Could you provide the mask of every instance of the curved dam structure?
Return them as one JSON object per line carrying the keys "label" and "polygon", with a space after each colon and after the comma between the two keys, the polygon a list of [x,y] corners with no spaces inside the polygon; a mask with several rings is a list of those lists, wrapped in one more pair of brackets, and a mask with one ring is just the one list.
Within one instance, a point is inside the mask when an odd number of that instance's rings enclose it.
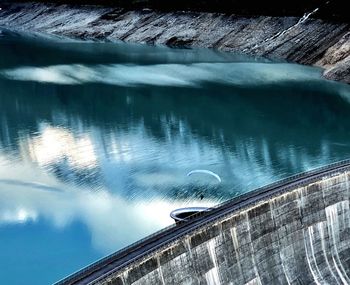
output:
{"label": "curved dam structure", "polygon": [[61,281],[57,284],[187,284],[350,284],[350,211],[349,207],[350,187],[350,161],[348,160],[294,176],[235,198],[197,216],[185,223],[172,226],[136,243],[89,266]]}

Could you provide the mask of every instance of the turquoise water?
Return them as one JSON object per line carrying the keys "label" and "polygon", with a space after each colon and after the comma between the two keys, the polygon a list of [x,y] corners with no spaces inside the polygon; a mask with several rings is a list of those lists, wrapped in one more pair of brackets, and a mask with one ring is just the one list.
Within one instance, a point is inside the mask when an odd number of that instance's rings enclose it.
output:
{"label": "turquoise water", "polygon": [[[85,43],[60,39],[47,39],[2,31],[0,37],[0,284],[46,284],[51,283],[96,260],[172,223],[169,214],[171,210],[184,206],[211,206],[253,189],[293,174],[349,157],[350,143],[350,86],[322,80],[320,69],[256,59],[206,50],[186,50],[111,43]],[[222,184],[208,175],[185,175],[193,169],[206,169],[217,173],[222,178]]]}

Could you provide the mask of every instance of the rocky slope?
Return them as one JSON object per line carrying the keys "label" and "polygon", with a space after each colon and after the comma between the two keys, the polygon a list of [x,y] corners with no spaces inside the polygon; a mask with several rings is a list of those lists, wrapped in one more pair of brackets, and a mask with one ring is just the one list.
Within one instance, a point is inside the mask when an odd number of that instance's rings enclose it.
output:
{"label": "rocky slope", "polygon": [[2,3],[0,13],[0,26],[16,29],[54,34],[83,39],[135,42],[151,44],[163,44],[175,47],[205,47],[257,56],[280,59],[303,64],[316,65],[326,68],[325,75],[329,79],[342,81],[350,83],[350,25],[346,23],[337,23],[312,18],[312,13],[303,17],[240,16],[217,13],[193,12],[163,12],[146,9],[140,10],[127,10],[119,8],[96,6],[86,6],[34,3]]}

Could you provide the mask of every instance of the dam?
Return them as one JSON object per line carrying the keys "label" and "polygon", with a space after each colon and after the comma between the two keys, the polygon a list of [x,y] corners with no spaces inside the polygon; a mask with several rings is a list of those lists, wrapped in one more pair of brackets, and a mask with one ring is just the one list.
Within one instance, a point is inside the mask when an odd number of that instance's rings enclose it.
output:
{"label": "dam", "polygon": [[203,212],[186,223],[163,230],[121,251],[111,255],[55,284],[116,284],[120,285],[133,284],[350,284],[350,251],[349,240],[350,222],[349,218],[350,170],[350,161],[343,161],[328,166],[294,176],[241,196],[216,207],[209,212]]}
{"label": "dam", "polygon": [[[14,14],[1,3],[0,53],[0,220],[0,283],[18,285],[47,285],[61,280],[65,284],[112,283],[137,283],[141,284],[174,283],[227,283],[242,277],[245,283],[258,279],[266,283],[262,266],[277,265],[268,272],[287,272],[289,282],[293,283],[294,271],[300,272],[300,280],[312,280],[312,273],[302,274],[308,263],[303,252],[294,254],[305,262],[296,269],[286,263],[279,263],[289,252],[274,248],[273,255],[259,249],[258,238],[268,230],[260,229],[258,220],[241,225],[250,228],[250,236],[239,235],[240,226],[236,225],[238,245],[234,252],[233,230],[224,231],[223,220],[281,194],[281,183],[274,191],[250,192],[279,180],[348,158],[350,143],[350,86],[323,79],[323,69],[207,49],[175,49],[164,46],[151,46],[126,43],[84,41],[39,34],[29,20],[27,26],[14,23],[23,18],[9,16]],[[167,227],[175,222],[168,216],[173,210],[186,207],[211,207],[210,213],[178,226]],[[64,27],[50,17],[52,10],[46,10],[36,18],[41,23]],[[196,169],[208,170],[219,175],[222,181],[212,177],[187,174]],[[227,235],[227,244],[232,246],[230,255],[219,254],[220,242]],[[312,180],[285,181],[289,187],[306,186],[322,178]],[[339,276],[331,255],[326,258],[331,267],[330,276]],[[307,227],[300,217],[295,222],[301,236]],[[284,235],[280,232],[269,237],[277,244]],[[318,259],[319,280],[326,277]],[[231,201],[225,209],[213,207],[225,201]],[[308,208],[299,214],[303,217],[314,211]],[[118,251],[139,240],[138,246],[128,247],[126,251]],[[252,256],[247,252],[248,244],[254,246]],[[340,259],[345,268],[342,250],[338,249]],[[269,263],[265,260],[267,255],[276,257]],[[55,22],[43,20],[40,15],[45,15]],[[33,27],[33,33],[27,33],[25,27]],[[343,168],[336,167],[332,173],[341,172]],[[279,211],[273,210],[276,221]],[[243,215],[242,222],[251,218]],[[68,279],[61,279],[79,271]]]}

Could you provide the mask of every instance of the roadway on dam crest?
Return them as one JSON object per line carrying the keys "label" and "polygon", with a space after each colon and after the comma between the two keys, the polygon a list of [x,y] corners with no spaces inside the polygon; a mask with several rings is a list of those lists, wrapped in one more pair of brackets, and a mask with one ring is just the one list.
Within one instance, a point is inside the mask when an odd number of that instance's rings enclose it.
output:
{"label": "roadway on dam crest", "polygon": [[317,169],[299,174],[258,189],[242,195],[215,207],[209,212],[204,212],[194,217],[188,222],[175,226],[175,225],[160,231],[124,249],[104,258],[89,266],[56,283],[56,285],[71,284],[96,284],[105,280],[112,275],[135,262],[146,258],[160,249],[165,247],[177,240],[199,229],[224,217],[240,210],[290,191],[299,187],[303,187],[315,182],[321,181],[325,177],[331,177],[340,173],[350,170],[350,160],[339,162]]}

